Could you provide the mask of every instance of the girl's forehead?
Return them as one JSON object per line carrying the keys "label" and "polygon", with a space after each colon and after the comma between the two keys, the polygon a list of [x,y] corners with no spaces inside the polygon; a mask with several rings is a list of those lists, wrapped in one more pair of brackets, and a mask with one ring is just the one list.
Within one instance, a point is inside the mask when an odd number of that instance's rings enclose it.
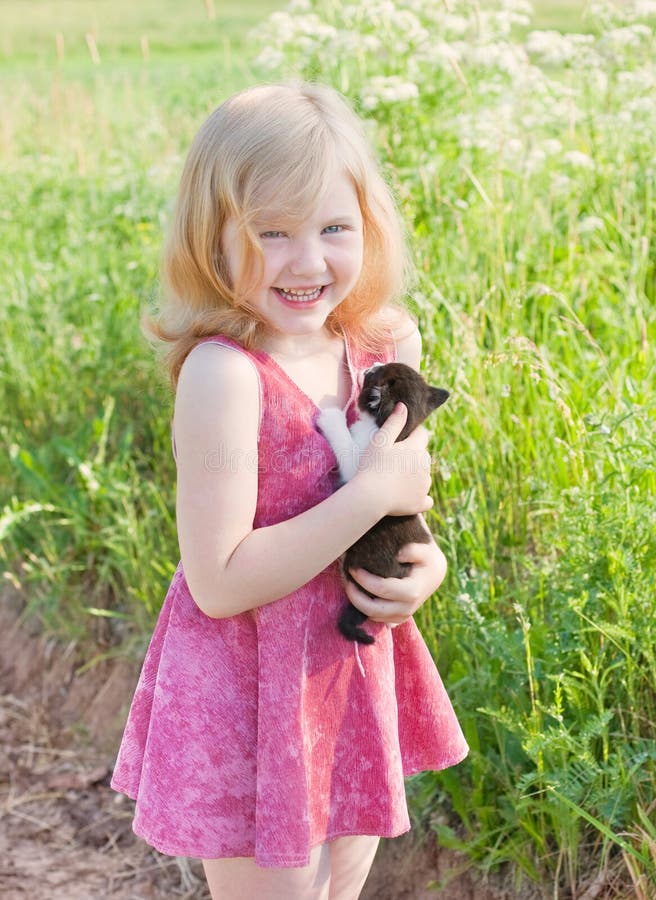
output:
{"label": "girl's forehead", "polygon": [[300,221],[316,218],[330,218],[334,216],[359,216],[361,212],[357,192],[352,177],[346,172],[342,170],[332,173],[317,191],[317,185],[308,185],[306,190],[303,186],[294,194],[277,189],[275,183],[271,183],[271,189],[267,196],[263,196],[256,214],[256,220],[272,217],[280,221]]}

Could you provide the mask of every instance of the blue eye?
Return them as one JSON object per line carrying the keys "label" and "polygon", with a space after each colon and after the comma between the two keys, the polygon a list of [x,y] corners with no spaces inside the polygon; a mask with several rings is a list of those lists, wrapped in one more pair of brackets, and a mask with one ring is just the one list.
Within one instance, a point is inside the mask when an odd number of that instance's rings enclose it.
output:
{"label": "blue eye", "polygon": [[274,230],[270,230],[261,233],[260,236],[261,239],[268,239],[273,238],[284,237],[285,233],[281,231]]}
{"label": "blue eye", "polygon": [[340,225],[331,225],[324,228],[324,232],[330,234],[335,234],[339,233],[344,230],[344,226]]}

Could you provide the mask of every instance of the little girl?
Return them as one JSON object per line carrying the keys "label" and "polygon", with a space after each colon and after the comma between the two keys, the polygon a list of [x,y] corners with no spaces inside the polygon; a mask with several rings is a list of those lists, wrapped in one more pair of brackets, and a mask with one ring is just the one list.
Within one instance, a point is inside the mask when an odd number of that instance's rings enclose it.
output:
{"label": "little girl", "polygon": [[[434,542],[407,545],[399,556],[414,565],[406,579],[383,579],[358,569],[353,577],[373,598],[340,577],[338,557],[382,516],[422,513],[431,507],[427,433],[421,428],[395,444],[407,412],[400,404],[372,443],[356,476],[338,490],[337,460],[315,423],[323,407],[341,406],[352,423],[361,373],[375,362],[396,359],[419,367],[421,338],[399,305],[406,259],[399,217],[356,117],[339,94],[323,86],[300,84],[256,87],[231,97],[202,125],[186,160],[164,260],[165,304],[154,330],[170,346],[167,359],[175,388],[174,447],[177,463],[177,520],[181,557],[148,649],[118,757],[112,785],[136,800],[134,831],[164,854],[201,857],[213,899],[234,900],[356,900],[366,879],[380,836],[396,837],[409,829],[403,776],[451,766],[466,756],[467,746],[436,668],[411,616],[442,582],[447,564]],[[368,616],[375,643],[357,648],[339,633],[336,623],[347,599]]]}

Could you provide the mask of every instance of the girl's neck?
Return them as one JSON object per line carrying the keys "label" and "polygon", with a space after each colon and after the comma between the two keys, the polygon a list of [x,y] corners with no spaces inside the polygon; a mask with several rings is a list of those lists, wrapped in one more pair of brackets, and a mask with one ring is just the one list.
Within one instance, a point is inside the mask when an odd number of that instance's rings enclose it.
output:
{"label": "girl's neck", "polygon": [[276,335],[276,339],[266,341],[262,347],[285,373],[290,380],[319,408],[336,407],[344,408],[348,402],[352,391],[352,378],[349,366],[346,344],[342,337],[327,331],[323,331],[302,335]]}
{"label": "girl's neck", "polygon": [[261,346],[264,351],[273,356],[293,360],[297,360],[330,350],[342,345],[342,337],[322,328],[321,331],[309,334],[295,335],[284,334],[277,332],[271,332],[264,337]]}

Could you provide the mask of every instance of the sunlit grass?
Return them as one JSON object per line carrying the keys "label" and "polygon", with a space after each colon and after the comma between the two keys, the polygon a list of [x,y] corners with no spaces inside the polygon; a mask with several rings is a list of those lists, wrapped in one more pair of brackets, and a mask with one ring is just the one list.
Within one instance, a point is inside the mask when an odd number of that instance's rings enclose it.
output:
{"label": "sunlit grass", "polygon": [[578,31],[587,30],[586,15],[589,9],[589,0],[537,0],[533,3],[534,11],[532,27],[542,29],[557,29],[561,31]]}
{"label": "sunlit grass", "polygon": [[242,3],[200,0],[183,4],[174,0],[111,0],[22,0],[22,2],[4,2],[2,6],[3,27],[0,37],[0,61],[16,66],[24,64],[50,66],[97,59],[98,64],[113,63],[122,58],[165,58],[171,63],[171,55],[192,58],[199,53],[210,53],[219,58],[226,44],[241,44],[250,29],[273,10],[284,5],[276,0],[246,0]]}

